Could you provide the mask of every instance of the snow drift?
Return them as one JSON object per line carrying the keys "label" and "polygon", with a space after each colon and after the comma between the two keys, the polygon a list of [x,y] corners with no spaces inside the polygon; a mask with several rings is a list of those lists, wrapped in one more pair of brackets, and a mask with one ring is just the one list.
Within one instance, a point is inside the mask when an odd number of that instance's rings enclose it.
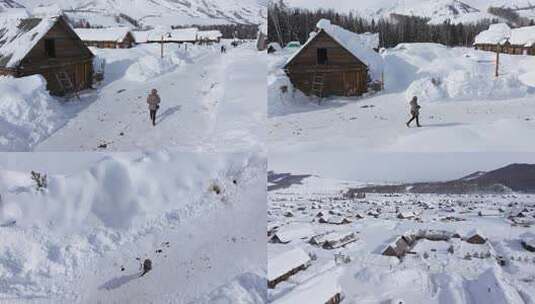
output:
{"label": "snow drift", "polygon": [[[208,230],[222,221],[233,220],[245,201],[240,197],[252,198],[266,190],[261,182],[266,163],[260,156],[245,154],[214,155],[174,154],[163,152],[145,154],[141,157],[127,156],[107,156],[87,169],[74,174],[64,175],[48,175],[48,187],[39,190],[28,172],[0,171],[0,239],[0,300],[44,297],[54,303],[80,303],[79,292],[87,293],[91,300],[97,290],[78,290],[77,275],[89,271],[86,275],[94,276],[95,259],[116,255],[121,259],[138,253],[130,252],[152,245],[158,233],[194,235],[199,228],[196,223],[207,221],[213,223],[203,227]],[[258,278],[251,281],[241,278],[236,285],[229,284],[227,292],[223,289],[220,293],[243,294],[248,282],[258,287]],[[246,303],[259,303],[259,293],[252,290]],[[246,259],[235,266],[247,272]],[[247,200],[248,205],[255,208],[263,202]],[[247,236],[262,229],[250,229]],[[252,215],[250,220],[258,222],[258,218]],[[177,248],[183,255],[186,248]],[[211,284],[219,282],[216,276]],[[187,244],[196,243],[190,239]]]}
{"label": "snow drift", "polygon": [[0,120],[0,150],[5,151],[26,151],[44,138],[48,136],[52,133],[60,126],[65,123],[65,121],[58,101],[51,97],[46,89],[46,81],[42,76],[37,75],[15,79],[11,77],[0,77]]}

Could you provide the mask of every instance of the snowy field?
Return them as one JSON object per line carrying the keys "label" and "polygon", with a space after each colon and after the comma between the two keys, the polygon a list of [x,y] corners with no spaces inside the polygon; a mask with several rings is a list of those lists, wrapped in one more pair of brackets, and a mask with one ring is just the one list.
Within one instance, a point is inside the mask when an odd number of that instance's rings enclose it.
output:
{"label": "snowy field", "polygon": [[[535,57],[502,55],[500,59],[500,77],[494,78],[496,54],[465,48],[449,48],[435,44],[402,44],[381,54],[385,61],[385,90],[375,95],[353,98],[335,97],[324,99],[319,106],[317,98],[306,97],[299,91],[292,92],[291,84],[281,69],[290,55],[287,51],[268,55],[268,114],[269,120],[268,141],[271,149],[278,151],[296,152],[303,151],[320,151],[327,148],[373,151],[427,151],[431,152],[486,151],[534,151],[535,143],[525,138],[535,138]],[[420,118],[422,128],[406,128],[405,123],[409,118],[409,99],[417,95],[422,108]],[[280,87],[290,85],[289,93],[282,95]]]}
{"label": "snowy field", "polygon": [[[131,151],[141,149],[170,148],[183,151],[223,151],[262,150],[265,135],[266,91],[265,86],[267,72],[264,53],[256,51],[255,44],[251,42],[232,48],[229,41],[224,41],[230,51],[224,55],[220,55],[220,45],[179,47],[175,45],[165,45],[165,58],[160,59],[160,45],[140,45],[130,49],[92,49],[96,56],[106,61],[104,81],[93,90],[83,92],[81,100],[73,99],[66,103],[59,98],[51,97],[45,89],[46,85],[41,77],[35,76],[18,79],[0,76],[0,89],[3,93],[0,97],[0,151]],[[146,97],[152,88],[157,88],[163,101],[157,117],[157,127],[150,126]]]}
{"label": "snowy field", "polygon": [[[338,292],[343,299],[342,303],[493,303],[514,304],[535,303],[535,253],[525,250],[520,243],[524,240],[535,241],[535,204],[533,195],[511,193],[502,195],[368,194],[362,198],[348,198],[341,194],[349,188],[363,184],[311,176],[288,184],[283,188],[274,189],[268,193],[268,234],[284,241],[278,244],[274,238],[268,245],[268,277],[274,277],[273,272],[308,263],[306,269],[297,272],[268,291],[272,303],[324,303]],[[452,236],[447,240],[420,239],[402,259],[381,254],[386,247],[402,235]],[[475,228],[488,240],[483,244],[471,244],[465,240]],[[519,210],[523,212],[523,217],[518,216]],[[279,178],[271,187],[281,182]],[[279,257],[290,257],[283,261]]]}
{"label": "snowy field", "polygon": [[[197,154],[160,152],[108,154],[86,153],[69,154],[59,153],[3,154],[0,161],[0,303],[262,303],[266,302],[265,283],[266,252],[265,244],[266,193],[266,160],[259,154]],[[33,170],[40,173],[47,173],[46,185],[40,188],[30,177]],[[152,260],[152,270],[140,278],[140,264],[146,259]]]}

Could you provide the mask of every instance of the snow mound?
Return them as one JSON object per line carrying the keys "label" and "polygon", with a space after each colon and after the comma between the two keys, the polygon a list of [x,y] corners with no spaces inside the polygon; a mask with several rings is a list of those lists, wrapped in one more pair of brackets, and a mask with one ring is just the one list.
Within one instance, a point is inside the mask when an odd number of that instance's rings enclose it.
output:
{"label": "snow mound", "polygon": [[65,119],[62,116],[59,102],[50,96],[46,88],[46,80],[41,76],[36,75],[22,78],[0,77],[0,120],[0,150],[7,151],[24,151],[28,150],[37,143],[52,133],[61,125],[65,123]]}
{"label": "snow mound", "polygon": [[202,304],[228,304],[232,303],[241,304],[260,304],[267,303],[266,285],[267,285],[266,279],[253,273],[246,273],[241,275],[233,281],[215,290],[206,296],[198,299],[191,303]]}
{"label": "snow mound", "polygon": [[[179,228],[183,231],[200,219],[222,210],[232,210],[239,199],[240,189],[245,189],[265,168],[265,162],[259,156],[245,154],[202,156],[186,154],[182,155],[161,152],[146,154],[140,157],[105,157],[87,169],[70,175],[48,175],[48,188],[38,190],[26,172],[0,171],[0,190],[2,195],[0,207],[0,302],[5,298],[64,297],[79,272],[84,270],[92,259],[108,254],[157,231]],[[258,280],[239,279],[213,295],[214,299],[228,294],[235,294],[238,299],[250,299],[239,303],[260,303],[265,297],[260,293]],[[248,283],[255,285],[256,289],[247,291]]]}
{"label": "snow mound", "polygon": [[171,72],[177,68],[182,62],[181,58],[174,56],[170,56],[162,58],[155,57],[154,55],[146,55],[138,60],[127,69],[125,78],[132,81],[143,82],[165,74]]}
{"label": "snow mound", "polygon": [[386,91],[404,91],[408,100],[417,95],[420,101],[457,100],[500,99],[524,97],[533,91],[529,83],[530,78],[527,74],[534,63],[528,56],[501,56],[499,73],[499,77],[495,77],[495,54],[479,51],[467,48],[449,48],[442,45],[429,43],[416,43],[412,44],[401,44],[385,53],[386,66]]}
{"label": "snow mound", "polygon": [[407,100],[417,95],[421,101],[458,100],[489,99],[498,99],[524,97],[528,92],[528,87],[515,75],[508,75],[498,78],[490,77],[486,77],[466,71],[453,71],[444,78],[436,77],[427,77],[414,81],[406,91]]}

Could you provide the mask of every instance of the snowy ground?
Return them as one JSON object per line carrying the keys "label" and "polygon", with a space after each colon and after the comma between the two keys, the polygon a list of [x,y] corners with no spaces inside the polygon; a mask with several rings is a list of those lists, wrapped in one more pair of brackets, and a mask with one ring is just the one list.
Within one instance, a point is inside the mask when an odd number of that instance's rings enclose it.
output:
{"label": "snowy ground", "polygon": [[[279,254],[295,248],[301,248],[312,257],[311,265],[305,270],[299,272],[269,291],[270,300],[276,303],[292,303],[289,299],[300,299],[309,303],[321,303],[317,298],[319,290],[341,290],[344,297],[343,303],[522,303],[535,303],[535,254],[522,248],[521,239],[534,238],[535,208],[532,195],[515,194],[499,195],[369,194],[364,199],[346,199],[340,193],[360,183],[327,179],[314,176],[286,188],[269,192],[268,228],[272,235],[283,234],[292,240],[288,244],[268,243],[268,264]],[[487,244],[475,245],[453,237],[450,241],[436,241],[420,240],[407,256],[401,259],[381,255],[382,250],[397,237],[412,231],[428,231],[432,229],[457,233],[463,238],[475,227],[488,239]],[[311,237],[327,232],[356,233],[358,240],[341,248],[328,250],[308,243]],[[320,224],[317,214],[321,212],[327,217],[335,215],[347,218],[351,223],[342,225]],[[526,209],[525,218],[515,218],[531,224],[515,225],[509,217],[514,210]],[[419,215],[414,219],[400,219],[396,216],[402,212],[414,212]],[[505,260],[505,266],[500,266],[496,260],[500,257]],[[479,217],[478,212],[491,215]]]}
{"label": "snowy ground", "polygon": [[[83,92],[80,101],[75,100],[68,103],[60,103],[43,91],[42,86],[34,85],[29,93],[21,89],[25,84],[34,84],[39,80],[0,78],[0,87],[9,89],[11,94],[0,97],[0,127],[7,136],[0,136],[0,148],[4,151],[131,151],[141,149],[157,149],[165,147],[183,151],[223,151],[262,150],[265,135],[264,126],[266,107],[266,93],[265,86],[267,73],[264,53],[257,52],[253,43],[247,43],[236,48],[229,47],[229,41],[224,41],[229,50],[225,56],[219,53],[220,45],[206,46],[189,46],[187,50],[174,45],[165,46],[165,58],[160,60],[160,49],[158,45],[141,45],[131,49],[92,49],[96,55],[106,60],[105,81],[95,90]],[[157,88],[162,99],[156,127],[150,125],[146,97],[152,88]],[[21,103],[20,100],[38,100],[41,106],[35,110],[35,106],[29,102]]]}
{"label": "snowy ground", "polygon": [[[431,152],[466,151],[534,151],[535,143],[524,139],[535,137],[535,76],[532,71],[535,66],[535,56],[501,56],[501,75],[497,80],[494,76],[494,66],[495,54],[464,48],[448,48],[433,44],[403,44],[382,54],[386,62],[385,75],[385,91],[372,96],[356,98],[332,98],[324,100],[318,106],[318,99],[308,98],[298,91],[282,95],[279,87],[290,83],[281,69],[289,55],[284,52],[277,55],[269,55],[268,100],[269,133],[268,140],[271,150],[297,152],[302,151],[320,151],[326,148],[383,151],[427,151]],[[405,123],[409,118],[408,101],[414,94],[420,98],[422,128],[406,128]]]}
{"label": "snowy ground", "polygon": [[[160,152],[156,153],[91,154],[39,153],[6,155],[0,174],[0,303],[237,303],[262,303],[266,302],[265,285],[265,227],[259,223],[265,222],[266,210],[265,158],[252,154],[197,154]],[[38,191],[30,177],[29,168],[42,172],[48,172],[48,188]],[[153,261],[153,270],[140,278],[140,264],[146,257]]]}

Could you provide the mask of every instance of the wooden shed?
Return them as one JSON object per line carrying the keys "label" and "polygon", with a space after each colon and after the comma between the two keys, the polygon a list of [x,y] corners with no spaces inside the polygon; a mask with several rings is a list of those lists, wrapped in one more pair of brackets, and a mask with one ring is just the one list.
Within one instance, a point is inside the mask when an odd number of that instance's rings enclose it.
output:
{"label": "wooden shed", "polygon": [[332,24],[328,20],[322,19],[317,26],[317,31],[311,34],[311,38],[289,59],[284,68],[294,87],[306,94],[320,97],[335,96],[358,96],[368,92],[373,84],[380,84],[373,87],[380,88],[383,69],[383,58],[373,50],[373,46],[368,45],[370,40],[368,36],[364,37]]}
{"label": "wooden shed", "polygon": [[84,44],[63,17],[51,17],[47,18],[32,18],[0,21],[0,75],[10,75],[16,77],[20,77],[37,74],[43,75],[47,82],[47,87],[51,94],[62,95],[91,87],[92,83],[93,69],[92,61],[94,56]]}
{"label": "wooden shed", "polygon": [[309,255],[301,248],[296,248],[289,251],[282,253],[275,257],[269,260],[268,265],[268,287],[272,289],[278,284],[286,280],[293,275],[308,268],[311,264],[311,260]]}
{"label": "wooden shed", "polygon": [[86,29],[87,28],[79,29],[74,29],[77,34],[86,45],[99,48],[132,48],[136,43],[135,39],[132,33],[129,28],[123,27],[118,27],[114,28],[110,28]]}
{"label": "wooden shed", "polygon": [[465,240],[467,243],[474,244],[485,244],[486,242],[486,238],[477,230],[472,230],[474,231],[469,232],[465,238]]}

